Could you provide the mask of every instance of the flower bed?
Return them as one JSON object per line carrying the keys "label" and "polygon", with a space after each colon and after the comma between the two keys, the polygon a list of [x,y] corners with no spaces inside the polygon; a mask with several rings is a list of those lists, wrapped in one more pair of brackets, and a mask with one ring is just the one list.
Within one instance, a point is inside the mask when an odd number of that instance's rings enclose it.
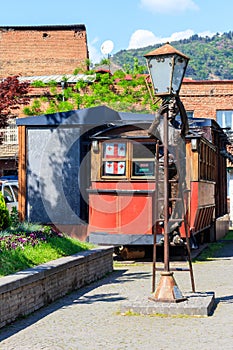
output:
{"label": "flower bed", "polygon": [[23,223],[14,228],[10,228],[6,231],[0,232],[0,276],[4,276],[31,267],[65,256],[74,254],[83,250],[89,249],[92,247],[89,243],[79,241],[75,239],[72,239],[66,235],[56,231],[50,227],[36,224],[27,223]]}

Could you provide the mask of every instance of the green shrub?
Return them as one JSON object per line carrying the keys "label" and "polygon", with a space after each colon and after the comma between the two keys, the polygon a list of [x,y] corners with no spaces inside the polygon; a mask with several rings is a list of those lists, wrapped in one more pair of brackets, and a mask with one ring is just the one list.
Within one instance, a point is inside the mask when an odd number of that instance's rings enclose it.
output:
{"label": "green shrub", "polygon": [[56,87],[58,84],[58,82],[54,80],[49,81],[47,84],[49,87]]}
{"label": "green shrub", "polygon": [[15,227],[19,225],[19,216],[18,211],[16,207],[13,207],[10,214],[11,224],[12,227]]}
{"label": "green shrub", "polygon": [[30,84],[34,87],[45,87],[46,85],[43,81],[39,80],[37,81],[35,81]]}
{"label": "green shrub", "polygon": [[42,114],[41,105],[41,103],[39,99],[35,99],[32,104],[33,105],[24,108],[23,111],[25,115],[33,116],[34,115],[38,115]]}
{"label": "green shrub", "polygon": [[7,207],[3,196],[1,192],[0,193],[0,230],[4,229],[10,226],[11,225],[11,221],[9,212]]}

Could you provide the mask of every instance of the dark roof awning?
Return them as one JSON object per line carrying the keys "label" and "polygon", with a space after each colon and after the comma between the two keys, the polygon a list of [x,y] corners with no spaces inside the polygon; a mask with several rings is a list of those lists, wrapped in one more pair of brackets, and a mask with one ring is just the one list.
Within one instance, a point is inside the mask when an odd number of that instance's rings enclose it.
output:
{"label": "dark roof awning", "polygon": [[29,117],[23,118],[19,118],[15,121],[18,126],[22,125],[31,126],[45,126],[52,125],[50,126],[69,125],[101,125],[110,122],[117,121],[121,120],[119,113],[105,106],[97,106],[99,107],[85,108],[87,109],[74,110],[66,112],[62,112],[51,114],[46,114],[38,116]]}
{"label": "dark roof awning", "polygon": [[42,126],[49,125],[53,126],[66,125],[100,125],[119,122],[124,123],[132,123],[140,121],[146,121],[151,122],[155,117],[151,114],[142,114],[136,113],[118,112],[108,107],[104,106],[95,107],[65,112],[61,112],[52,114],[46,114],[42,115],[23,118],[19,118],[15,121],[18,126],[22,125],[31,126]]}

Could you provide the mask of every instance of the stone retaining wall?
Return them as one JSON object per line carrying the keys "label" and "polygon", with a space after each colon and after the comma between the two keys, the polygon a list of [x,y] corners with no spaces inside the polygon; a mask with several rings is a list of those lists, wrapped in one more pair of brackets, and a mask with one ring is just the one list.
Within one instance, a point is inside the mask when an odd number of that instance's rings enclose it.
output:
{"label": "stone retaining wall", "polygon": [[113,270],[113,248],[109,247],[99,247],[91,250],[86,251],[70,256],[61,258],[17,273],[0,278],[0,328],[10,323],[19,317],[25,316],[63,296],[72,291],[101,278],[105,275]]}

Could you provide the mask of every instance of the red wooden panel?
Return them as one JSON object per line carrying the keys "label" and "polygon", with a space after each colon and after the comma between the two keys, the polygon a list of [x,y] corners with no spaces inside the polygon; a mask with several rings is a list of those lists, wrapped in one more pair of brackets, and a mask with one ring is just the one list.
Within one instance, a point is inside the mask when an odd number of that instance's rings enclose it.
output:
{"label": "red wooden panel", "polygon": [[189,224],[194,233],[203,229],[211,224],[213,218],[214,206],[214,184],[210,183],[200,182],[191,182],[190,206],[190,217]]}
{"label": "red wooden panel", "polygon": [[[144,182],[111,182],[105,181],[107,182],[92,182],[92,189],[98,189],[106,192],[92,193],[89,194],[89,225],[88,232],[102,232],[126,234],[151,234],[153,225],[152,220],[152,213],[153,209],[152,206],[153,198],[152,200],[153,193],[148,194],[147,191],[154,190],[155,186],[154,182],[151,183],[146,181]],[[142,190],[146,193],[134,193],[134,190],[138,191]],[[124,192],[112,193],[112,190],[122,191]]]}
{"label": "red wooden panel", "polygon": [[89,232],[102,232],[127,234],[152,234],[152,197],[139,195],[130,196],[128,195],[115,195],[105,193],[107,194],[90,194],[89,199],[89,209],[90,213],[89,218]]}
{"label": "red wooden panel", "polygon": [[136,195],[131,197],[123,196],[119,196],[119,219],[120,231],[125,234],[152,234],[152,197],[149,197],[140,195]]}
{"label": "red wooden panel", "polygon": [[190,203],[190,218],[189,225],[190,223],[190,228],[194,227],[196,216],[198,208],[198,187],[199,183],[197,182],[191,182],[191,186]]}
{"label": "red wooden panel", "polygon": [[155,188],[155,184],[153,180],[152,182],[146,181],[135,182],[119,181],[112,182],[110,181],[104,181],[102,182],[92,182],[92,184],[91,188],[94,189],[105,189],[132,190],[154,190]]}
{"label": "red wooden panel", "polygon": [[89,231],[112,231],[116,232],[118,224],[117,223],[117,196],[113,195],[90,194],[89,197],[90,223],[89,221]]}

